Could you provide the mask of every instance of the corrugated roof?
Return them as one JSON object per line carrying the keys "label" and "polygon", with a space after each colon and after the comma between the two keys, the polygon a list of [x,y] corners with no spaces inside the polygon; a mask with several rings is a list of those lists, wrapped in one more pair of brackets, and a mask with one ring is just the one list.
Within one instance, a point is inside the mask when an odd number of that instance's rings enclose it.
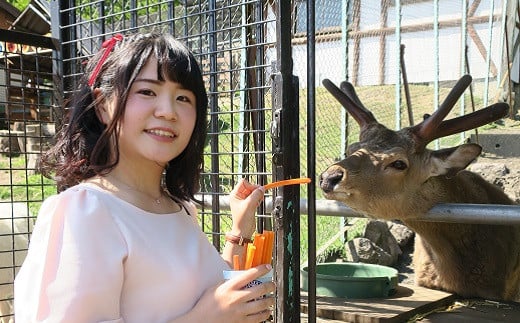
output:
{"label": "corrugated roof", "polygon": [[50,15],[49,2],[40,0],[32,0],[30,4],[26,7],[14,22],[11,29],[21,31],[43,35],[50,33]]}

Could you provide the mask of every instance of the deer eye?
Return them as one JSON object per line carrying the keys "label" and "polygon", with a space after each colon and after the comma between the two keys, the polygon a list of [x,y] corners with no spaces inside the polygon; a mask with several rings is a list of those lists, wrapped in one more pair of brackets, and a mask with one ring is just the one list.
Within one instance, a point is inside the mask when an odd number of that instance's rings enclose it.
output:
{"label": "deer eye", "polygon": [[388,165],[391,167],[398,170],[405,170],[407,168],[407,164],[403,161],[401,160],[397,160]]}

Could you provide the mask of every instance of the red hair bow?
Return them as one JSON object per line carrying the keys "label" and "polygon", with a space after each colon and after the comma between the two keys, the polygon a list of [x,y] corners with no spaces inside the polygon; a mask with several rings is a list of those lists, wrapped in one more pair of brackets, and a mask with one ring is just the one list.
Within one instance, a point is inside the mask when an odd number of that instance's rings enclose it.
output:
{"label": "red hair bow", "polygon": [[115,35],[109,39],[104,41],[102,45],[102,48],[104,48],[104,51],[101,58],[100,58],[91,75],[88,81],[88,85],[91,86],[93,85],[102,66],[116,44],[117,42],[122,40],[123,39],[123,35],[119,34]]}

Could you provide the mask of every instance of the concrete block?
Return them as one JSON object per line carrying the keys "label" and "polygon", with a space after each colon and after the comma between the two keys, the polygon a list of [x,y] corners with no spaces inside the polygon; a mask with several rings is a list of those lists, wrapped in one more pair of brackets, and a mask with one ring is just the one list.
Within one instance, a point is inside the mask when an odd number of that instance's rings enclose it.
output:
{"label": "concrete block", "polygon": [[520,157],[520,134],[498,133],[484,134],[478,134],[478,141],[476,135],[471,133],[470,142],[479,144],[483,149],[483,153],[488,153],[504,157]]}

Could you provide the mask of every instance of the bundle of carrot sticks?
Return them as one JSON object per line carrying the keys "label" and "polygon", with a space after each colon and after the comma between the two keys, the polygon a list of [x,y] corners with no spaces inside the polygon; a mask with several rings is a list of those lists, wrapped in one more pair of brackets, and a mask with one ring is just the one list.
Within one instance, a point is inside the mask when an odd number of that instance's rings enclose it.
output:
{"label": "bundle of carrot sticks", "polygon": [[263,233],[255,233],[253,238],[253,242],[246,245],[246,250],[245,261],[241,263],[239,255],[233,255],[233,270],[244,270],[263,264],[270,264],[272,260],[272,255],[274,244],[274,232],[272,231],[264,230]]}

